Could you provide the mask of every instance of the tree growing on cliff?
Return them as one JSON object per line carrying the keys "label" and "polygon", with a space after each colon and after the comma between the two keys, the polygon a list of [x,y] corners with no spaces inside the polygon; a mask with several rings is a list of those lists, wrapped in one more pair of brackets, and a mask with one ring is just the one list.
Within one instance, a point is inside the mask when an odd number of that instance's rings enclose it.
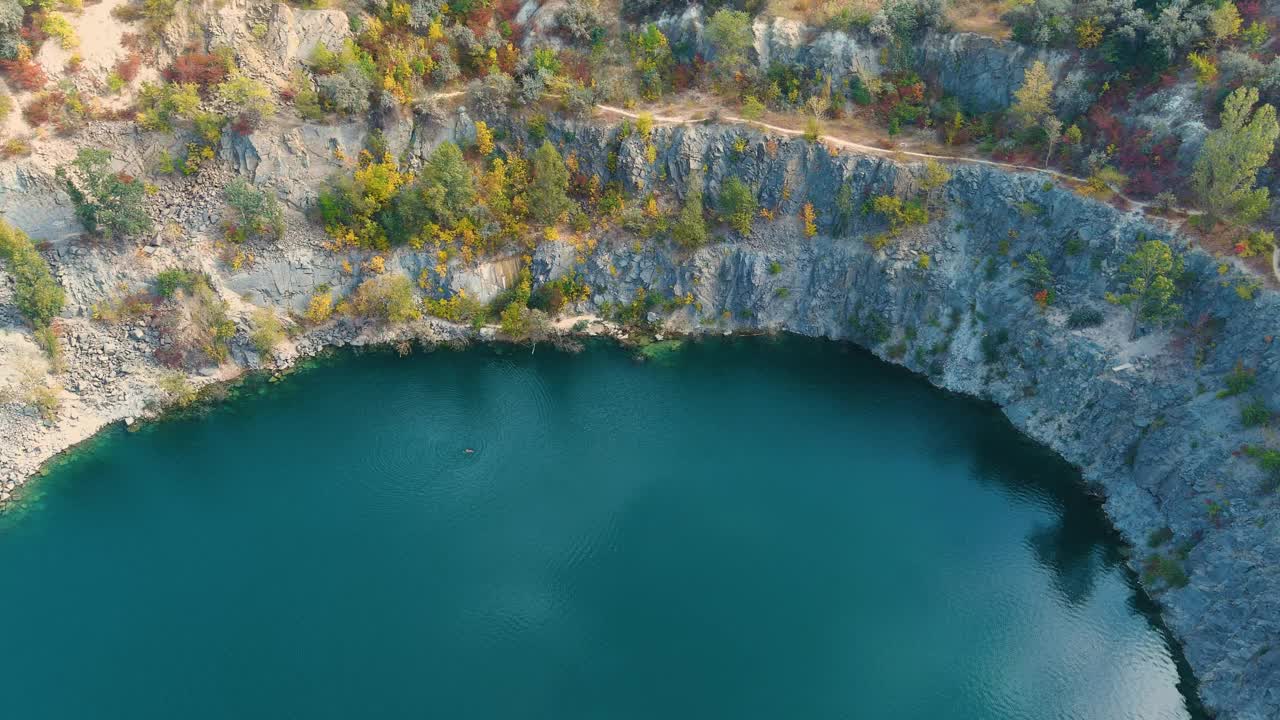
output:
{"label": "tree growing on cliff", "polygon": [[67,166],[58,167],[57,174],[65,182],[67,191],[73,202],[77,217],[89,232],[98,233],[109,239],[140,234],[151,230],[152,223],[143,206],[144,188],[141,182],[125,174],[110,169],[111,153],[102,149],[82,148],[68,170]]}
{"label": "tree growing on cliff", "polygon": [[703,199],[700,180],[693,180],[687,193],[684,204],[672,228],[672,237],[681,248],[692,250],[702,246],[706,242],[708,233],[703,215]]}
{"label": "tree growing on cliff", "polygon": [[1173,300],[1176,293],[1175,280],[1182,274],[1182,261],[1180,256],[1175,255],[1167,244],[1159,240],[1141,241],[1138,247],[1121,265],[1120,274],[1127,280],[1123,293],[1106,293],[1106,301],[1128,308],[1131,313],[1130,339],[1136,338],[1139,321],[1161,323],[1181,316],[1182,307]]}
{"label": "tree growing on cliff", "polygon": [[1023,85],[1014,93],[1015,103],[1011,109],[1014,115],[1024,127],[1031,127],[1040,123],[1043,118],[1051,113],[1051,99],[1054,85],[1048,73],[1046,65],[1038,60],[1025,70]]}
{"label": "tree growing on cliff", "polygon": [[751,190],[740,178],[732,177],[724,182],[718,201],[721,217],[740,234],[745,235],[750,233],[754,217],[757,211],[757,203]]}
{"label": "tree growing on cliff", "polygon": [[459,218],[466,215],[475,201],[475,184],[471,170],[466,164],[461,151],[457,145],[450,141],[444,141],[433,151],[422,174],[422,180],[431,191],[439,195],[439,205],[437,209],[441,222],[451,225]]}
{"label": "tree growing on cliff", "polygon": [[64,291],[52,274],[47,263],[26,234],[0,220],[0,256],[15,282],[15,304],[22,315],[37,329],[46,328],[61,310],[65,301]]}
{"label": "tree growing on cliff", "polygon": [[571,202],[567,195],[569,180],[569,172],[559,152],[549,140],[545,140],[534,154],[532,164],[532,177],[528,197],[530,212],[535,219],[546,224],[554,224],[570,208]]}
{"label": "tree growing on cliff", "polygon": [[1255,220],[1266,211],[1269,201],[1268,188],[1254,188],[1258,172],[1269,160],[1280,132],[1274,107],[1268,103],[1254,109],[1259,97],[1257,88],[1238,88],[1227,97],[1220,117],[1222,126],[1207,136],[1196,163],[1192,178],[1192,186],[1204,209],[1213,217],[1241,224]]}

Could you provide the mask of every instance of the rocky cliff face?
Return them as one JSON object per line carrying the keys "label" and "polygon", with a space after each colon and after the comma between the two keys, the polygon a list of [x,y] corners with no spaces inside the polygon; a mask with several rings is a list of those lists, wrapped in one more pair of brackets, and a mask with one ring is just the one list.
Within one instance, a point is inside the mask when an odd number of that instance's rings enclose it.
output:
{"label": "rocky cliff face", "polygon": [[[552,129],[588,173],[617,178],[631,191],[701,182],[710,199],[731,176],[747,181],[776,219],[759,219],[750,237],[722,239],[691,254],[611,232],[589,253],[564,242],[543,242],[532,260],[536,282],[577,271],[595,291],[583,315],[634,302],[639,289],[659,298],[692,296],[695,304],[649,310],[664,329],[693,333],[769,329],[855,342],[927,376],[939,386],[1000,404],[1015,425],[1082,468],[1085,481],[1104,495],[1108,513],[1135,549],[1131,564],[1140,572],[1154,555],[1173,557],[1175,544],[1185,549],[1186,587],[1151,586],[1200,681],[1203,699],[1225,717],[1247,719],[1280,717],[1280,586],[1277,494],[1259,490],[1263,475],[1239,447],[1266,442],[1263,431],[1241,426],[1239,400],[1214,395],[1237,362],[1256,370],[1256,394],[1280,398],[1280,353],[1275,345],[1280,295],[1267,291],[1248,301],[1237,295],[1238,271],[1194,249],[1170,230],[1027,175],[956,165],[946,187],[925,192],[920,167],[880,157],[830,153],[826,148],[724,127],[658,128],[653,139],[659,157],[650,164],[639,137],[620,142],[615,129],[581,122]],[[321,233],[293,210],[284,242],[254,248],[254,260],[237,270],[220,261],[213,239],[219,170],[167,187],[153,210],[181,234],[148,238],[136,248],[66,242],[68,204],[37,160],[3,167],[5,208],[48,207],[58,212],[13,212],[9,220],[55,242],[51,259],[70,295],[67,328],[69,418],[52,429],[14,406],[0,406],[0,423],[23,450],[0,453],[0,480],[7,491],[46,456],[111,421],[141,413],[147,401],[159,398],[152,327],[107,327],[88,319],[90,308],[122,284],[143,284],[165,267],[201,267],[232,306],[240,332],[233,356],[243,367],[263,364],[247,343],[247,317],[254,304],[297,312],[321,284],[348,293],[366,270],[343,271],[340,258],[321,247]],[[227,141],[227,163],[303,206],[332,163],[333,145],[358,145],[356,128],[302,126]],[[1188,274],[1181,300],[1189,323],[1169,329],[1150,328],[1132,341],[1127,313],[1103,301],[1104,292],[1117,289],[1116,269],[1142,238],[1161,238],[1185,254]],[[342,320],[302,333],[283,354],[284,360],[327,346],[419,336],[437,340],[470,336],[470,331],[434,319],[386,329]],[[886,227],[861,209],[865,198],[888,193],[929,196],[931,223],[904,231],[878,252],[865,241]],[[511,282],[514,261],[499,259],[471,267],[454,266],[447,284],[483,299]],[[1027,256],[1043,254],[1055,276],[1056,301],[1042,309],[1025,283]],[[468,125],[451,115],[438,123],[410,122],[401,142],[426,148]],[[388,257],[388,267],[413,277],[433,259],[402,250]],[[1099,327],[1068,328],[1071,311],[1095,307],[1105,318]],[[816,207],[819,233],[805,238],[797,214],[805,202]],[[1175,538],[1157,549],[1146,548],[1147,534],[1167,526]],[[196,377],[223,378],[235,369],[211,367]]]}
{"label": "rocky cliff face", "polygon": [[[709,198],[728,177],[741,177],[759,190],[762,206],[776,209],[777,221],[759,222],[751,237],[714,245],[687,256],[666,248],[610,244],[578,269],[594,289],[594,305],[630,303],[639,288],[668,297],[692,294],[701,310],[686,306],[662,322],[689,333],[768,328],[855,342],[927,376],[938,386],[988,399],[1000,405],[1016,426],[1082,468],[1085,480],[1105,496],[1107,513],[1136,549],[1131,563],[1140,572],[1154,554],[1172,555],[1170,547],[1147,548],[1147,535],[1167,526],[1186,548],[1190,582],[1183,588],[1152,587],[1199,678],[1204,701],[1228,718],[1271,718],[1280,714],[1280,591],[1278,501],[1275,492],[1263,492],[1263,475],[1239,448],[1266,441],[1263,430],[1243,428],[1237,399],[1216,397],[1225,376],[1239,363],[1256,370],[1258,396],[1280,398],[1280,297],[1270,291],[1246,301],[1235,290],[1234,272],[1164,228],[1028,176],[963,166],[933,203],[934,221],[874,252],[864,240],[884,228],[857,208],[842,217],[834,199],[845,186],[860,200],[893,189],[904,195],[920,190],[920,168],[872,157],[832,156],[824,149],[796,141],[779,143],[750,133],[743,153],[732,149],[740,130],[700,128],[668,130],[657,143],[665,149],[653,165],[643,161],[639,142],[623,143],[617,155],[625,184],[633,188],[687,183],[692,168],[701,166]],[[1187,278],[1181,300],[1189,323],[1129,340],[1130,317],[1102,299],[1115,286],[1115,270],[1142,239],[1164,239],[1185,255]],[[1025,261],[1032,251],[1048,258],[1058,286],[1055,303],[1041,309],[1025,283]],[[545,244],[534,263],[542,281],[567,270],[573,251]],[[603,171],[604,156],[586,149],[610,146],[602,129],[572,128],[585,159]],[[1067,315],[1084,306],[1098,309],[1106,319],[1099,328],[1070,329]],[[806,201],[818,207],[820,235],[805,239],[796,213]]]}

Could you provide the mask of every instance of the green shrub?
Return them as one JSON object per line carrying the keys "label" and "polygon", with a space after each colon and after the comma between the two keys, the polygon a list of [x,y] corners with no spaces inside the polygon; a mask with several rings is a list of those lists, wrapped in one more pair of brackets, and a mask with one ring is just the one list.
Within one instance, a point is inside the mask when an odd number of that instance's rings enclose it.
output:
{"label": "green shrub", "polygon": [[529,307],[541,310],[553,316],[559,313],[567,302],[563,291],[558,285],[551,283],[544,283],[533,292],[528,303]]}
{"label": "green shrub", "polygon": [[266,308],[259,308],[253,312],[252,321],[254,328],[249,338],[259,355],[265,358],[273,357],[275,349],[285,338],[285,334],[278,317],[274,312]]}
{"label": "green shrub", "polygon": [[1067,324],[1070,329],[1079,329],[1102,326],[1104,320],[1104,315],[1100,310],[1090,307],[1074,309],[1068,318]]}
{"label": "green shrub", "polygon": [[1266,475],[1263,488],[1269,491],[1280,487],[1280,450],[1253,446],[1244,448],[1245,454],[1254,459],[1258,464],[1260,468]]}
{"label": "green shrub", "polygon": [[1024,280],[1033,293],[1044,293],[1045,304],[1051,304],[1053,300],[1055,278],[1049,266],[1046,258],[1039,252],[1031,252],[1025,257],[1027,274]]}
{"label": "green shrub", "polygon": [[753,121],[758,120],[764,115],[765,109],[764,105],[753,95],[748,95],[744,100],[742,105],[741,112],[743,118]]}
{"label": "green shrub", "polygon": [[[166,280],[166,287],[173,282],[171,299],[160,307],[161,312],[157,326],[166,340],[162,349],[157,351],[157,358],[171,367],[206,361],[221,363],[229,353],[229,342],[236,332],[236,326],[229,316],[229,306],[211,286],[205,276],[188,272],[184,277],[173,275]],[[127,297],[123,308],[95,309],[101,318],[125,318],[133,316],[137,302],[135,297]]]}
{"label": "green shrub", "polygon": [[110,169],[111,153],[101,149],[81,148],[71,166],[75,173],[68,173],[66,165],[59,167],[57,173],[65,181],[67,190],[75,207],[77,217],[90,233],[99,233],[109,239],[146,233],[151,229],[152,223],[143,206],[144,188],[142,182]]}
{"label": "green shrub", "polygon": [[1238,363],[1234,369],[1223,378],[1226,388],[1217,394],[1217,398],[1225,398],[1239,395],[1251,389],[1256,381],[1255,372]]}
{"label": "green shrub", "polygon": [[1163,581],[1168,587],[1175,588],[1185,587],[1189,580],[1182,563],[1177,559],[1156,554],[1150,557],[1143,570],[1143,580],[1146,585],[1153,585],[1159,581]]}
{"label": "green shrub", "polygon": [[61,372],[63,368],[63,357],[57,334],[51,326],[46,326],[34,328],[33,339],[49,359],[53,372]]}
{"label": "green shrub", "polygon": [[482,326],[488,318],[488,309],[484,304],[462,292],[459,292],[446,299],[436,299],[430,298],[424,301],[424,310],[429,314],[452,322],[470,324],[474,326]]}
{"label": "green shrub", "polygon": [[364,281],[356,290],[351,301],[351,308],[357,315],[390,323],[398,323],[420,319],[421,313],[418,300],[411,281],[405,275],[395,274],[375,277]]}
{"label": "green shrub", "polygon": [[1267,425],[1270,421],[1271,413],[1264,400],[1256,398],[1243,407],[1241,413],[1242,423],[1247,427],[1256,427]]}
{"label": "green shrub", "polygon": [[926,224],[929,220],[928,211],[923,202],[916,200],[905,202],[895,196],[889,195],[878,195],[865,204],[863,210],[863,214],[879,214],[890,222],[891,234],[895,234],[903,227]]}
{"label": "green shrub", "polygon": [[701,191],[692,187],[686,195],[684,204],[671,230],[673,240],[682,248],[691,250],[699,247],[706,243],[708,234],[703,214],[703,204]]}
{"label": "green shrub", "polygon": [[161,85],[143,83],[139,90],[136,102],[136,121],[144,130],[171,132],[177,120],[191,120],[199,110],[200,100],[198,86],[193,83],[168,83]]}
{"label": "green shrub", "polygon": [[264,119],[271,117],[276,112],[273,96],[269,88],[261,82],[240,73],[235,73],[216,87],[216,93],[221,100],[232,108],[238,117],[237,124],[241,129],[247,131],[255,127]]}
{"label": "green shrub", "polygon": [[570,179],[569,172],[559,152],[550,141],[544,140],[535,152],[531,164],[532,178],[528,195],[529,210],[532,217],[545,224],[553,224],[571,208],[573,202],[566,196]]}
{"label": "green shrub", "polygon": [[240,243],[250,237],[280,237],[284,230],[284,222],[282,210],[274,193],[258,189],[242,177],[237,177],[224,189],[224,197],[229,207],[228,218],[224,220],[224,231],[227,238]]}
{"label": "green shrub", "polygon": [[15,280],[15,304],[22,315],[37,329],[46,328],[62,309],[65,302],[65,292],[53,276],[47,263],[26,234],[5,222],[0,220],[0,256],[5,262],[6,267]]}
{"label": "green shrub", "polygon": [[182,269],[168,269],[157,274],[154,281],[157,295],[163,298],[169,298],[179,289],[190,291],[199,283],[204,282],[204,278],[199,272]]}
{"label": "green shrub", "polygon": [[180,409],[188,407],[195,403],[199,397],[199,390],[187,380],[186,376],[179,372],[168,372],[162,376],[157,383],[158,388],[163,391],[166,397],[166,403],[171,407]]}

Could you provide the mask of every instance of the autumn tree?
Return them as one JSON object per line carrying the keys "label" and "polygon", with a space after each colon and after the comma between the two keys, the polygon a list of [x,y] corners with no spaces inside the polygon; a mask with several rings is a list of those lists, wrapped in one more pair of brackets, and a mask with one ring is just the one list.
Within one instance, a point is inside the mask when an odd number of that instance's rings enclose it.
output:
{"label": "autumn tree", "polygon": [[1131,313],[1130,339],[1136,337],[1139,321],[1159,323],[1179,317],[1183,308],[1173,300],[1176,293],[1175,280],[1182,274],[1182,261],[1180,256],[1175,255],[1167,244],[1157,239],[1140,243],[1137,249],[1121,264],[1120,273],[1126,280],[1125,290],[1120,293],[1107,293],[1106,298],[1109,302],[1128,308]]}
{"label": "autumn tree", "polygon": [[812,203],[808,202],[802,206],[801,216],[802,226],[805,237],[814,237],[817,233],[817,216]]}
{"label": "autumn tree", "polygon": [[1268,188],[1254,188],[1258,172],[1269,160],[1280,130],[1273,105],[1264,104],[1254,109],[1259,97],[1257,88],[1238,88],[1227,97],[1220,117],[1221,127],[1207,136],[1197,159],[1192,177],[1192,186],[1205,210],[1215,217],[1242,224],[1255,220],[1267,210],[1269,199]]}
{"label": "autumn tree", "polygon": [[1032,127],[1052,112],[1051,105],[1052,92],[1054,86],[1044,62],[1038,60],[1025,70],[1023,85],[1014,93],[1015,103],[1012,108],[1013,113],[1024,127]]}
{"label": "autumn tree", "polygon": [[567,195],[569,180],[569,172],[560,154],[550,141],[545,140],[534,154],[532,165],[532,175],[528,198],[530,212],[535,219],[546,224],[553,224],[569,209],[571,202]]}
{"label": "autumn tree", "polygon": [[494,151],[494,139],[492,131],[484,121],[478,121],[475,123],[476,137],[476,151],[482,157],[486,157]]}
{"label": "autumn tree", "polygon": [[944,187],[951,179],[952,175],[944,165],[936,160],[931,158],[924,161],[924,173],[921,179],[921,186],[924,190],[931,191]]}
{"label": "autumn tree", "polygon": [[1234,2],[1222,2],[1208,17],[1208,28],[1215,41],[1223,42],[1235,36],[1240,32],[1242,24],[1242,18]]}

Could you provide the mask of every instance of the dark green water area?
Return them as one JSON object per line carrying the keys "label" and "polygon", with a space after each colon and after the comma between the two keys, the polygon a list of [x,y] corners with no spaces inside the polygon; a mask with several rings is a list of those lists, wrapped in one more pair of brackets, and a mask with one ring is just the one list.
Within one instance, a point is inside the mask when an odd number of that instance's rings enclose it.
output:
{"label": "dark green water area", "polygon": [[1179,655],[1121,561],[1119,542],[1071,467],[1017,434],[994,408],[944,393],[856,349],[830,343],[784,338],[703,341],[642,364],[611,345],[569,354],[538,348],[334,355],[278,383],[248,382],[226,403],[136,432],[109,431],[58,463],[0,526],[0,716],[15,719],[319,718],[630,719],[1165,720],[1200,716]]}

